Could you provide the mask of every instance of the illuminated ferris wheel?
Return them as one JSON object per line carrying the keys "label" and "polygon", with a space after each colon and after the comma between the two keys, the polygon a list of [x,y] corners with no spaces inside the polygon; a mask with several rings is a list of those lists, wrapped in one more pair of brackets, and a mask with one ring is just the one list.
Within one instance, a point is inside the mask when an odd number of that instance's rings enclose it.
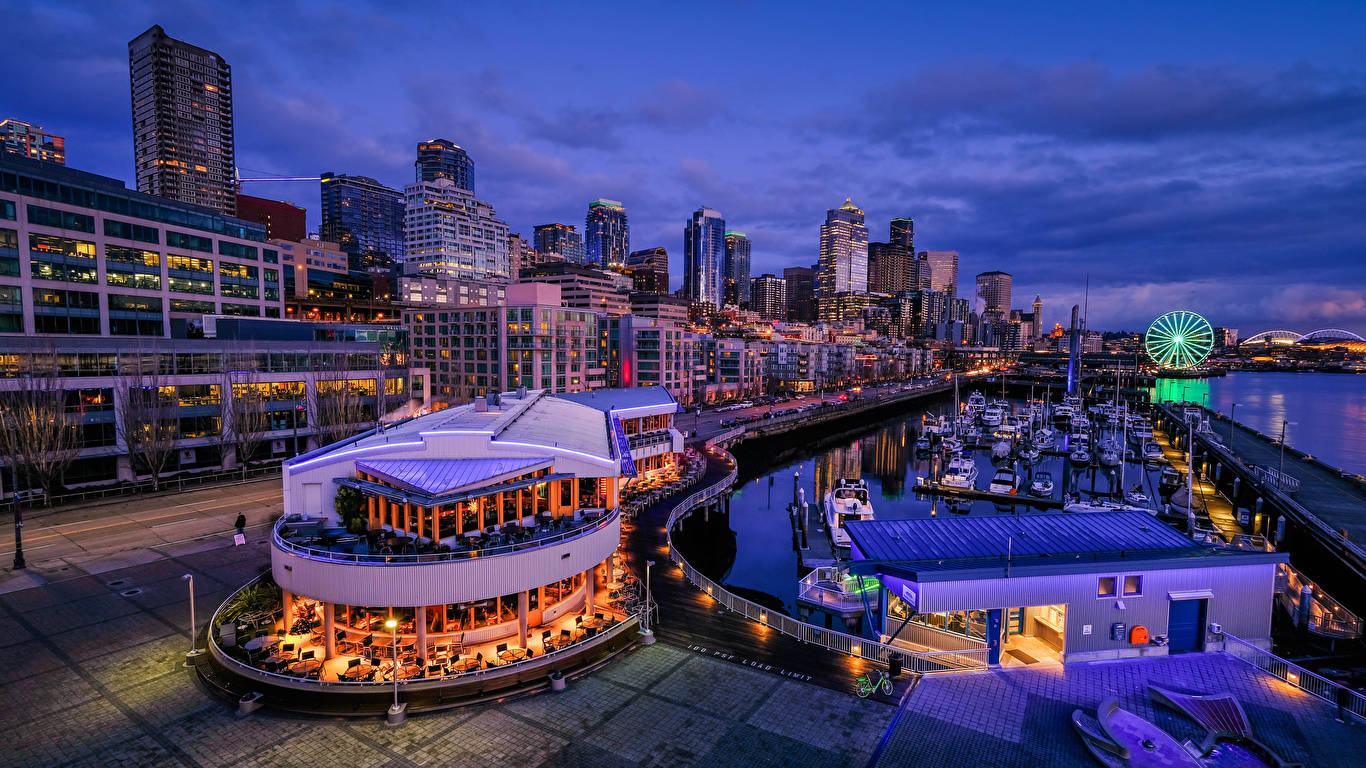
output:
{"label": "illuminated ferris wheel", "polygon": [[1149,327],[1145,335],[1145,348],[1148,355],[1161,367],[1172,369],[1186,369],[1198,366],[1207,359],[1213,348],[1213,330],[1209,322],[1198,314],[1184,310],[1177,310],[1160,315]]}

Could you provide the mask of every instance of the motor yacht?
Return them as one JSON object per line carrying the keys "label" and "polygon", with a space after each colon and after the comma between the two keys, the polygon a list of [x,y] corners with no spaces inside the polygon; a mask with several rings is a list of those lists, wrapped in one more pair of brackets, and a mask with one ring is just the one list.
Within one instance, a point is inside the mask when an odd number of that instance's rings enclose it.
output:
{"label": "motor yacht", "polygon": [[1116,440],[1109,439],[1102,442],[1099,449],[1098,456],[1099,463],[1105,467],[1118,467],[1123,458],[1122,447]]}
{"label": "motor yacht", "polygon": [[948,487],[974,489],[979,471],[976,464],[970,456],[957,455],[950,460],[941,478],[941,484]]}
{"label": "motor yacht", "polygon": [[1054,483],[1050,472],[1042,471],[1034,474],[1033,479],[1029,486],[1028,493],[1033,496],[1043,498],[1051,497],[1054,490]]}
{"label": "motor yacht", "polygon": [[974,391],[967,398],[965,409],[968,414],[975,416],[981,413],[985,410],[987,402],[982,392]]}
{"label": "motor yacht", "polygon": [[989,492],[1007,494],[1012,493],[1018,488],[1018,478],[1014,470],[1008,467],[1002,467],[997,469],[988,487]]}
{"label": "motor yacht", "polygon": [[1125,492],[1124,497],[1125,501],[1129,504],[1145,508],[1149,507],[1151,500],[1149,496],[1144,492],[1141,485],[1135,485]]}
{"label": "motor yacht", "polygon": [[1160,446],[1154,442],[1145,442],[1142,448],[1142,457],[1145,462],[1161,462],[1164,458],[1164,454]]}
{"label": "motor yacht", "polygon": [[946,455],[951,455],[959,453],[963,448],[963,441],[958,437],[954,435],[947,435],[942,439],[941,447]]}
{"label": "motor yacht", "polygon": [[1000,426],[1005,413],[999,406],[992,404],[985,409],[982,414],[982,423],[987,426],[994,427]]}
{"label": "motor yacht", "polygon": [[825,495],[825,523],[828,532],[837,550],[850,548],[850,538],[844,526],[847,522],[855,520],[872,520],[874,515],[866,482],[856,479],[842,479],[837,481],[833,489]]}

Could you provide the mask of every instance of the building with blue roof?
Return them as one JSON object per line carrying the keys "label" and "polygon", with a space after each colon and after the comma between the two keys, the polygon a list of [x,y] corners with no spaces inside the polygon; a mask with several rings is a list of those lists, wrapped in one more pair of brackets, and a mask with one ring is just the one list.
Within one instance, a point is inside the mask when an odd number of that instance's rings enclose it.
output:
{"label": "building with blue roof", "polygon": [[877,577],[883,591],[880,602],[883,641],[919,649],[984,650],[991,665],[1069,662],[1208,650],[1220,634],[1209,629],[1214,624],[1239,637],[1269,647],[1276,566],[1289,560],[1285,554],[1239,550],[1198,543],[1143,512],[1112,512],[854,521],[845,526],[851,538],[852,574]]}

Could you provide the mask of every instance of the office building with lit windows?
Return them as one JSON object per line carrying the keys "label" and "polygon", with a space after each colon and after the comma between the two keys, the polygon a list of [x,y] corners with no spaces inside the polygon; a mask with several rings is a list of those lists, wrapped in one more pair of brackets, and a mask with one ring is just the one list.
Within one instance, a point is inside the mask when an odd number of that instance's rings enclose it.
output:
{"label": "office building with lit windows", "polygon": [[371,178],[326,172],[321,175],[321,239],[338,244],[349,256],[349,268],[354,271],[365,271],[373,267],[385,268],[402,259],[405,253],[404,225],[405,202],[403,193],[386,186]]}
{"label": "office building with lit windows", "polygon": [[820,229],[820,257],[816,292],[819,319],[835,321],[844,319],[861,305],[868,305],[859,297],[868,292],[868,232],[864,222],[864,211],[847,199],[840,207],[828,210],[826,220]]}
{"label": "office building with lit windows", "polygon": [[1004,322],[1009,316],[1011,310],[1012,290],[1012,276],[1008,273],[997,271],[979,273],[976,277],[977,296],[981,304],[983,322],[994,323]]}
{"label": "office building with lit windows", "polygon": [[13,119],[0,120],[0,153],[13,154],[32,159],[65,164],[65,141],[63,137],[46,131],[41,127]]}
{"label": "office building with lit windows", "polygon": [[958,271],[959,253],[955,251],[920,251],[919,258],[928,264],[930,273],[930,289],[943,293],[951,299],[957,298]]}
{"label": "office building with lit windows", "polygon": [[442,177],[451,180],[455,186],[474,194],[475,190],[474,164],[466,151],[461,147],[445,139],[434,139],[417,144],[417,152],[415,182],[430,182]]}
{"label": "office building with lit windows", "polygon": [[473,193],[456,185],[450,178],[439,177],[434,180],[418,182],[405,187],[405,264],[423,273],[482,279],[509,277],[509,236],[507,227],[490,204],[474,197]]}
{"label": "office building with lit windows", "polygon": [[589,204],[584,231],[585,263],[591,266],[620,269],[626,266],[629,253],[629,223],[623,204],[612,200],[598,199]]}
{"label": "office building with lit windows", "polygon": [[[537,264],[556,262],[562,262],[579,265],[583,264],[585,259],[583,241],[575,226],[558,223],[535,225],[533,235]],[[523,264],[524,268],[531,265]]]}
{"label": "office building with lit windows", "polygon": [[231,215],[236,212],[235,155],[231,69],[221,55],[170,37],[160,26],[153,26],[128,43],[129,52],[135,167],[138,191],[211,209]]}
{"label": "office building with lit windows", "polygon": [[766,320],[783,320],[786,316],[787,299],[786,294],[786,284],[784,279],[767,273],[751,279],[751,288],[750,309],[758,313],[760,317]]}
{"label": "office building with lit windows", "polygon": [[751,300],[750,272],[751,256],[751,241],[745,233],[736,231],[726,231],[725,236],[725,257],[724,268],[725,276],[724,303],[749,308]]}
{"label": "office building with lit windows", "polygon": [[725,272],[725,222],[720,212],[703,207],[694,212],[684,228],[684,251],[683,288],[684,296],[700,307],[707,306],[712,313],[720,309],[724,300]]}
{"label": "office building with lit windows", "polygon": [[633,282],[633,291],[662,295],[669,294],[669,261],[666,249],[661,246],[633,252],[628,256],[627,273],[631,275]]}

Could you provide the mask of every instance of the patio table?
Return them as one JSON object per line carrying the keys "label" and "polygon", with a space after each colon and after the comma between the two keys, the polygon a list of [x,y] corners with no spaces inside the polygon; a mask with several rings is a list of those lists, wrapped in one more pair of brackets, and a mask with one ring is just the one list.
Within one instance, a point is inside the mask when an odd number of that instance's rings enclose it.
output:
{"label": "patio table", "polygon": [[421,668],[415,665],[406,665],[398,668],[398,679],[403,680],[410,679],[418,676],[421,670]]}
{"label": "patio table", "polygon": [[249,650],[259,650],[280,640],[279,636],[275,635],[264,635],[252,639],[246,642],[243,647]]}
{"label": "patio table", "polygon": [[353,680],[362,679],[371,673],[373,666],[369,664],[363,664],[356,667],[345,670],[339,674],[339,678],[345,680]]}
{"label": "patio table", "polygon": [[301,661],[291,666],[289,670],[291,674],[304,675],[311,673],[321,668],[322,664],[322,660],[318,659],[308,659],[310,660]]}
{"label": "patio table", "polygon": [[480,662],[474,658],[463,658],[451,663],[450,667],[453,671],[460,672],[469,672],[479,669]]}
{"label": "patio table", "polygon": [[614,580],[605,584],[605,586],[608,590],[617,591],[624,587],[624,583],[618,580]]}
{"label": "patio table", "polygon": [[526,650],[521,648],[510,648],[503,651],[498,654],[500,659],[507,662],[518,661],[526,658]]}
{"label": "patio table", "polygon": [[600,629],[608,626],[608,621],[605,619],[599,619],[594,616],[583,621],[581,625],[583,628],[590,629]]}

